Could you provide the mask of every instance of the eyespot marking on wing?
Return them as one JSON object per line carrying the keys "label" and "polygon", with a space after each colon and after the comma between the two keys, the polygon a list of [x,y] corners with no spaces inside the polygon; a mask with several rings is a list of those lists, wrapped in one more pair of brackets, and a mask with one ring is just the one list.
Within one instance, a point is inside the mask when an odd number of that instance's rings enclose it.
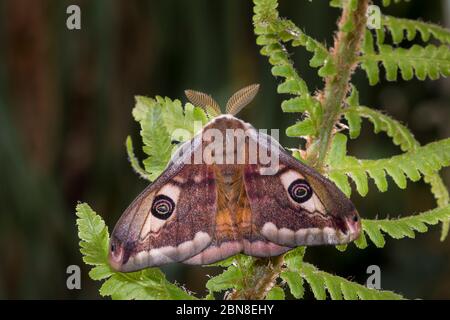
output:
{"label": "eyespot marking on wing", "polygon": [[[146,199],[140,210],[146,210],[147,214],[146,220],[143,226],[140,234],[140,238],[143,239],[147,237],[150,232],[157,233],[165,224],[176,216],[177,207],[177,203],[180,193],[180,188],[173,184],[168,183],[164,186],[153,196]],[[158,212],[158,208],[162,209],[167,207],[172,210],[166,213],[167,217],[166,219],[163,211]]]}
{"label": "eyespot marking on wing", "polygon": [[306,210],[311,213],[317,211],[323,214],[327,214],[325,208],[319,198],[303,175],[293,170],[289,170],[280,176],[281,181],[288,195],[289,200],[294,204]]}

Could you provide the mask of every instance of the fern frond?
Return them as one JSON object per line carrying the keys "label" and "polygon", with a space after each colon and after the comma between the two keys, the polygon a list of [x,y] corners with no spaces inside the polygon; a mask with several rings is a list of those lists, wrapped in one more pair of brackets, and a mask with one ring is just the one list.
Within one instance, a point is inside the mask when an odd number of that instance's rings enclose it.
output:
{"label": "fern frond", "polygon": [[410,2],[410,0],[383,0],[382,2],[383,6],[387,7],[387,6],[391,5],[392,1],[397,4],[397,3],[406,2]]}
{"label": "fern frond", "polygon": [[79,203],[76,208],[76,214],[78,218],[76,222],[78,227],[78,236],[80,240],[79,244],[80,246],[80,251],[83,255],[83,260],[86,264],[95,266],[96,267],[106,265],[105,273],[111,273],[112,271],[107,263],[109,235],[107,227],[101,217],[96,214],[87,204],[83,204]]}
{"label": "fern frond", "polygon": [[218,275],[210,278],[207,283],[206,286],[211,296],[214,292],[218,292],[230,289],[241,289],[245,286],[246,278],[248,275],[252,273],[254,258],[240,254],[234,256],[219,262],[213,265],[220,266],[228,268],[225,271]]}
{"label": "fern frond", "polygon": [[357,4],[358,0],[331,0],[330,2],[330,6],[333,7],[339,8],[343,8],[344,4],[344,1],[348,1],[348,8],[352,11],[356,10],[357,6]]}
{"label": "fern frond", "polygon": [[285,295],[284,291],[281,287],[277,286],[274,286],[268,293],[266,297],[266,300],[283,300],[285,299]]}
{"label": "fern frond", "polygon": [[284,82],[278,86],[278,93],[288,93],[296,95],[309,95],[309,90],[304,80],[299,75],[295,69],[283,44],[280,33],[284,31],[282,27],[281,20],[277,11],[278,3],[276,0],[254,0],[254,17],[253,15],[254,31],[257,36],[257,43],[262,46],[261,54],[269,57],[269,62],[273,65],[272,72],[275,76],[280,76],[285,78]]}
{"label": "fern frond", "polygon": [[[430,185],[432,193],[437,201],[438,207],[442,208],[448,206],[450,202],[449,192],[441,176],[437,172],[436,174],[425,176],[424,181]],[[443,221],[440,240],[443,241],[447,238],[449,231],[450,223],[450,219]]]}
{"label": "fern frond", "polygon": [[189,294],[181,288],[167,281],[162,271],[156,268],[151,268],[140,271],[131,273],[115,273],[107,280],[104,283],[100,289],[100,294],[103,296],[110,296],[114,300],[192,300],[196,298]]}
{"label": "fern frond", "polygon": [[398,219],[362,220],[362,231],[360,238],[355,241],[355,245],[359,248],[363,249],[367,247],[366,234],[375,245],[380,248],[384,247],[385,243],[385,236],[382,232],[395,239],[401,239],[406,237],[411,238],[415,238],[415,232],[423,233],[428,231],[428,225],[435,225],[439,222],[447,222],[450,218],[450,206],[442,208],[437,208],[417,215],[400,218]]}
{"label": "fern frond", "polygon": [[[350,133],[350,137],[354,139],[359,136],[361,125],[360,127],[361,118],[366,118],[373,124],[375,133],[384,132],[392,139],[393,143],[401,148],[404,152],[412,150],[420,146],[414,136],[408,128],[386,114],[382,113],[378,110],[372,109],[365,106],[352,106],[344,110],[344,115],[348,122]],[[359,116],[358,120],[354,119]],[[355,122],[360,124],[355,124]]]}
{"label": "fern frond", "polygon": [[195,107],[190,103],[185,104],[184,108],[179,100],[172,100],[168,98],[164,98],[157,96],[155,101],[162,107],[162,117],[167,131],[172,134],[172,138],[180,138],[175,136],[177,131],[184,131],[185,135],[178,141],[185,141],[190,139],[208,122],[208,118],[203,109],[199,107]]}
{"label": "fern frond", "polygon": [[165,168],[169,161],[173,152],[176,148],[175,141],[182,142],[191,139],[202,127],[209,120],[203,110],[187,102],[183,110],[180,100],[172,100],[168,98],[163,98],[158,96],[154,99],[137,95],[135,107],[132,112],[135,119],[141,126],[141,134],[144,145],[143,150],[148,157],[143,160],[145,170],[139,167],[139,162],[135,156],[131,144],[131,140],[127,141],[127,152],[133,169],[142,177],[151,181],[155,180]]}
{"label": "fern frond", "polygon": [[126,140],[126,148],[128,157],[131,165],[135,172],[142,178],[146,180],[151,181],[152,177],[142,168],[139,162],[134,153],[134,150],[132,140],[130,136],[128,136]]}
{"label": "fern frond", "polygon": [[207,289],[211,292],[218,292],[226,290],[233,288],[234,289],[243,289],[243,280],[244,276],[241,269],[231,264],[225,271],[220,274],[209,279],[206,285]]}
{"label": "fern frond", "polygon": [[285,32],[281,33],[283,42],[292,41],[291,43],[293,47],[301,46],[314,55],[310,60],[310,66],[315,68],[319,68],[318,74],[322,77],[328,76],[336,74],[337,70],[333,60],[327,48],[320,42],[311,37],[306,34],[292,22],[289,20],[281,20],[281,26]]}
{"label": "fern frond", "polygon": [[428,45],[424,47],[417,45],[413,45],[410,49],[400,48],[395,48],[386,44],[380,44],[376,53],[373,42],[373,36],[371,32],[367,30],[363,46],[363,54],[360,59],[362,69],[365,70],[371,85],[376,85],[379,81],[379,68],[381,63],[386,71],[386,79],[389,81],[396,81],[398,72],[400,70],[403,80],[411,80],[414,76],[420,80],[424,80],[428,77],[433,80],[435,80],[442,76],[446,77],[450,75],[450,49],[445,45],[437,47],[433,45]]}
{"label": "fern frond", "polygon": [[159,106],[154,106],[147,112],[147,116],[141,123],[141,134],[144,144],[143,149],[144,153],[149,156],[143,161],[145,169],[149,174],[151,181],[155,180],[165,168],[170,160],[174,146],[171,141],[171,135],[163,125],[162,110]]}
{"label": "fern frond", "polygon": [[289,288],[291,293],[294,298],[299,299],[303,298],[304,294],[303,279],[299,273],[298,272],[288,271],[285,271],[281,272],[280,277],[284,282],[286,282]]}
{"label": "fern frond", "polygon": [[305,82],[300,76],[294,67],[289,55],[284,44],[291,41],[293,46],[303,46],[309,51],[314,54],[309,64],[314,67],[321,67],[318,72],[323,76],[334,73],[336,68],[332,65],[332,61],[326,48],[321,44],[301,31],[295,24],[288,20],[280,18],[277,10],[278,2],[275,0],[254,0],[254,10],[255,14],[253,20],[257,37],[257,43],[262,46],[261,53],[269,57],[269,61],[273,66],[271,72],[275,76],[284,78],[283,82],[278,86],[277,93],[285,93],[295,95],[296,97],[283,102],[282,107],[283,111],[288,112],[299,112],[304,113],[304,120],[287,129],[287,135],[298,137],[313,135],[316,133],[321,120],[322,112],[322,107],[320,103],[316,98],[311,96],[308,88]]}
{"label": "fern frond", "polygon": [[266,56],[270,50],[270,45],[291,42],[292,47],[301,46],[314,55],[310,61],[310,67],[320,67],[319,71],[319,75],[324,76],[330,75],[336,73],[336,68],[328,50],[322,43],[309,36],[298,27],[290,20],[280,18],[277,10],[278,2],[273,0],[268,1],[264,0],[255,0],[255,15],[253,20],[255,25],[255,34],[258,36],[256,42],[263,47],[261,52]]}
{"label": "fern frond", "polygon": [[298,247],[286,253],[285,258],[286,270],[280,273],[280,277],[288,286],[292,295],[297,299],[303,298],[304,294],[304,283],[303,279],[298,271],[303,264],[303,258],[306,251],[306,247]]}
{"label": "fern frond", "polygon": [[[282,274],[282,279],[289,279],[288,276],[293,278],[290,282],[286,281],[289,285],[292,293],[294,297],[303,296],[303,281],[307,282],[315,298],[319,300],[323,300],[327,299],[327,291],[329,297],[333,300],[355,300],[359,299],[364,300],[392,300],[403,299],[402,295],[389,291],[370,289],[364,286],[335,275],[330,274],[326,272],[318,270],[314,265],[301,261],[301,263],[287,265],[286,270]],[[297,283],[293,286],[291,283]],[[293,291],[294,288],[299,291]]]}
{"label": "fern frond", "polygon": [[[344,111],[344,115],[348,122],[350,137],[354,138],[358,137],[360,133],[362,117],[367,118],[374,126],[375,134],[382,131],[392,138],[395,145],[400,146],[401,150],[405,152],[415,150],[420,147],[419,143],[414,137],[410,130],[399,122],[384,114],[379,111],[359,105],[358,92],[353,86],[351,96],[347,99],[347,103],[350,107]],[[449,192],[438,172],[424,176],[424,181],[431,186],[431,191],[437,202],[438,207],[442,208],[449,204]],[[441,236],[441,241],[445,240],[449,231],[449,221],[444,221]],[[385,186],[383,178],[379,178],[381,190],[387,188],[387,183]],[[377,174],[381,177],[385,175],[381,170],[375,171],[372,173]],[[348,191],[351,188],[344,182]]]}
{"label": "fern frond", "polygon": [[147,300],[150,299],[196,299],[192,295],[188,294],[185,290],[167,281],[163,273],[158,268],[150,268],[142,271],[130,273],[123,273],[117,272],[111,269],[108,263],[108,250],[109,236],[108,229],[101,217],[94,212],[86,203],[77,205],[76,212],[77,218],[78,234],[80,241],[80,250],[83,255],[83,261],[87,264],[95,266],[89,271],[89,276],[94,280],[106,280],[99,291],[102,296],[110,296],[114,299],[126,300],[133,299]]}
{"label": "fern frond", "polygon": [[309,285],[316,299],[323,300],[327,298],[327,292],[332,300],[358,300],[356,299],[365,300],[400,300],[405,298],[400,295],[390,291],[372,289],[335,275],[330,274],[326,272],[318,270],[314,265],[305,262],[300,270],[301,275]]}
{"label": "fern frond", "polygon": [[438,25],[421,21],[394,17],[390,16],[382,16],[382,23],[386,28],[392,35],[393,43],[398,44],[405,39],[412,41],[416,36],[418,32],[424,42],[430,41],[431,35],[437,40],[444,44],[450,44],[450,30],[449,30]]}
{"label": "fern frond", "polygon": [[450,165],[450,138],[428,144],[403,154],[384,159],[374,160],[361,160],[350,156],[346,156],[346,149],[347,137],[342,134],[337,134],[334,139],[328,162],[329,169],[328,172],[329,178],[335,182],[347,196],[351,194],[351,189],[348,181],[348,177],[352,178],[356,185],[357,191],[364,197],[368,191],[368,175],[373,179],[379,190],[383,192],[387,190],[387,185],[386,175],[391,176],[396,184],[402,189],[406,188],[407,178],[413,181],[418,181],[422,174],[426,176],[432,175],[443,167]]}

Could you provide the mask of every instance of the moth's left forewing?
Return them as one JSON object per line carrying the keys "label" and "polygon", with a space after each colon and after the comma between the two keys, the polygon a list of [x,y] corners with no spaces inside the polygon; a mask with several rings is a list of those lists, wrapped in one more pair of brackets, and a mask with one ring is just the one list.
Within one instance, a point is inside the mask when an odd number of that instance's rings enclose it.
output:
{"label": "moth's left forewing", "polygon": [[169,171],[164,173],[140,195],[136,199],[125,212],[117,224],[111,236],[110,255],[110,264],[117,270],[125,272],[133,271],[148,267],[187,260],[199,253],[211,243],[214,230],[214,217],[216,209],[216,194],[213,173],[206,165],[194,165],[186,164],[174,173]]}

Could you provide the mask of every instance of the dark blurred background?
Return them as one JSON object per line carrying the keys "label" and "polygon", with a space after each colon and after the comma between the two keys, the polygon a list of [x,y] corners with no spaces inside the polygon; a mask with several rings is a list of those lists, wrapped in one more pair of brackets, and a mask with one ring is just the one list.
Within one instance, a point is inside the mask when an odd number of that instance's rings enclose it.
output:
{"label": "dark blurred background", "polygon": [[[281,128],[281,144],[290,147],[298,145],[298,140],[284,137],[284,129],[295,122],[298,116],[281,114],[280,103],[284,97],[276,95],[277,79],[272,77],[267,59],[261,56],[253,34],[251,1],[233,0],[212,1],[202,0],[129,1],[109,0],[0,0],[0,13],[0,298],[98,298],[99,283],[89,279],[79,252],[74,209],[77,201],[88,202],[112,228],[123,210],[147,184],[130,169],[124,146],[126,135],[131,134],[138,150],[139,128],[131,116],[135,95],[159,95],[183,99],[183,89],[190,88],[212,93],[222,104],[234,90],[258,81],[262,86],[256,101],[242,112],[241,117],[259,128]],[[323,269],[365,283],[367,265],[378,264],[382,272],[381,285],[412,298],[450,298],[450,239],[443,243],[439,242],[440,226],[414,240],[388,240],[384,250],[371,247],[363,251],[352,246],[343,254],[332,248],[310,248],[306,258]],[[390,83],[385,81],[374,87],[369,87],[364,74],[359,70],[354,76],[363,104],[384,110],[410,127],[422,144],[450,136],[450,80]],[[378,193],[372,182],[371,192],[364,200],[355,193],[352,197],[363,217],[408,215],[436,207],[425,183],[408,183],[408,190],[401,190],[391,183],[387,193]],[[339,10],[327,7],[329,1],[281,0],[280,12],[317,39],[331,45]],[[389,14],[450,25],[450,1],[412,1],[382,10]],[[366,158],[379,158],[400,152],[384,134],[374,135],[370,124],[366,123],[360,140],[350,142],[351,153]],[[211,268],[189,267],[177,264],[164,269],[170,279],[182,283],[195,292],[203,294],[207,275],[219,271]],[[296,65],[312,90],[323,87],[316,71],[308,67],[309,54],[302,48],[291,50]],[[72,264],[83,266],[82,290],[69,291],[66,287],[66,267]],[[66,27],[66,7],[75,3],[81,7],[82,30],[69,31]],[[443,172],[449,185],[449,170]]]}

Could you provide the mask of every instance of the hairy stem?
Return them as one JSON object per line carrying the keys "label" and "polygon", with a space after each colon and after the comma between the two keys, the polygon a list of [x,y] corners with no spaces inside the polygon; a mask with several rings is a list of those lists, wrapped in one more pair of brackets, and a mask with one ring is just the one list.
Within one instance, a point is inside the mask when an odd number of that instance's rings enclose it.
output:
{"label": "hairy stem", "polygon": [[352,74],[358,63],[358,58],[361,44],[365,30],[366,20],[367,22],[366,13],[369,0],[359,0],[357,6],[356,10],[352,11],[349,5],[351,1],[347,1],[343,9],[339,24],[339,28],[332,51],[332,58],[334,59],[337,70],[336,74],[326,78],[324,91],[321,96],[321,100],[324,110],[324,115],[320,131],[318,137],[314,143],[316,151],[309,153],[309,161],[317,170],[322,171],[331,145],[334,128],[339,119],[344,100],[347,94]]}
{"label": "hairy stem", "polygon": [[[327,78],[326,80],[321,102],[324,107],[324,115],[322,124],[317,141],[314,141],[314,145],[318,146],[313,157],[309,159],[314,167],[320,171],[323,169],[326,160],[326,156],[331,145],[332,136],[334,127],[339,118],[343,102],[347,94],[350,80],[353,72],[358,63],[358,58],[360,46],[364,35],[366,20],[366,13],[369,0],[360,0],[355,11],[350,10],[350,1],[346,1],[339,23],[339,30],[332,51],[332,57],[335,61],[337,68],[336,74]],[[264,299],[269,291],[275,284],[284,264],[284,255],[269,259],[256,259],[254,266],[253,271],[245,285],[245,289],[232,291],[227,299]]]}
{"label": "hairy stem", "polygon": [[261,300],[265,298],[267,294],[274,286],[284,264],[284,255],[280,255],[280,256],[269,258],[256,259],[254,263],[252,273],[249,277],[243,290],[234,290],[228,297],[228,299],[235,300]]}

